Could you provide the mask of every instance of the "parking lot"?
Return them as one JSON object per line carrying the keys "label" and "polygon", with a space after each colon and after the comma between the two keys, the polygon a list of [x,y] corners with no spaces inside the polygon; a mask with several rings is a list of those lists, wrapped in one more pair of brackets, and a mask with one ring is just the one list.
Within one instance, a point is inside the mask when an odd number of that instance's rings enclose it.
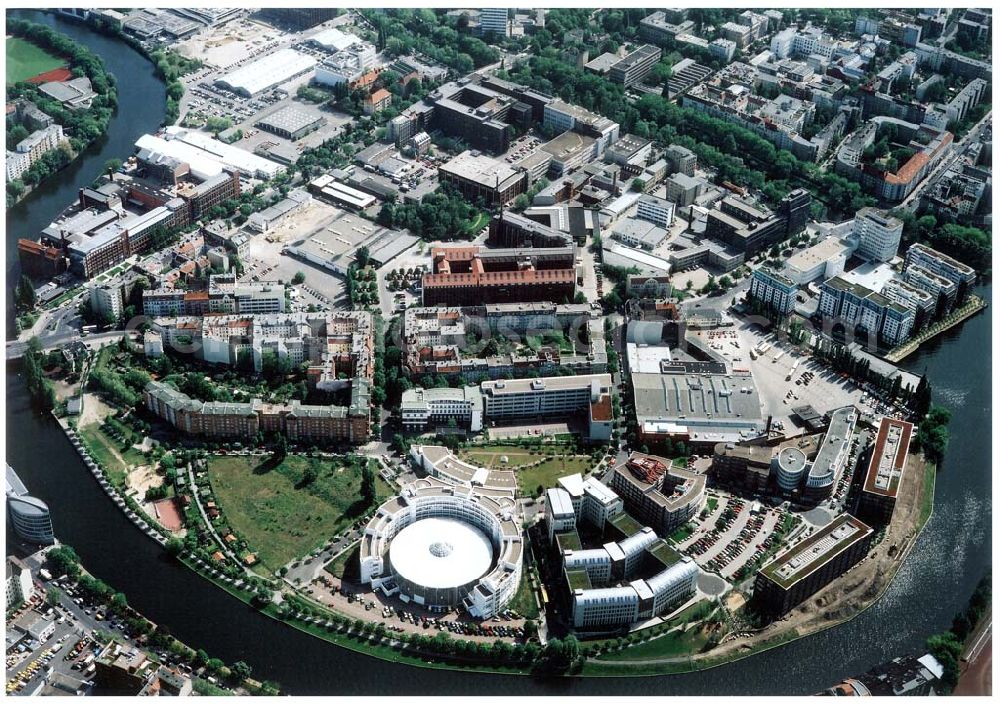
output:
{"label": "parking lot", "polygon": [[444,613],[432,612],[412,602],[406,604],[397,596],[387,597],[380,592],[373,592],[361,585],[344,582],[324,572],[307,588],[311,597],[350,617],[385,624],[389,631],[413,633],[425,633],[429,631],[446,631],[474,640],[492,641],[497,639],[524,640],[524,619],[518,614],[509,609],[498,617],[484,622],[472,621],[459,607]]}
{"label": "parking lot", "polygon": [[705,570],[717,574],[730,581],[740,569],[774,545],[773,533],[788,513],[780,508],[769,507],[740,498],[713,493],[712,498],[717,501],[716,506],[705,519],[700,521],[694,532],[677,546]]}
{"label": "parking lot", "polygon": [[[714,350],[734,365],[750,369],[759,392],[765,416],[773,416],[776,426],[789,434],[796,427],[790,417],[794,406],[811,405],[820,415],[840,407],[859,404],[863,395],[862,391],[852,380],[844,378],[789,343],[778,341],[775,335],[764,332],[758,323],[738,319],[735,327],[719,331],[699,331],[695,333],[706,344],[715,345]],[[758,349],[763,345],[771,346],[754,360],[750,353],[751,349]]]}

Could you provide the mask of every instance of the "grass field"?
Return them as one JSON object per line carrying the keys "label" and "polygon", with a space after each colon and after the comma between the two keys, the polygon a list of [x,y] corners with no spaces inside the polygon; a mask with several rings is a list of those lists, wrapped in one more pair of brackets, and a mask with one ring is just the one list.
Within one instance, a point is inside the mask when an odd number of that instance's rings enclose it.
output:
{"label": "grass field", "polygon": [[6,83],[11,84],[28,79],[39,74],[65,65],[65,61],[48,53],[34,44],[19,37],[7,37],[6,42]]}
{"label": "grass field", "polygon": [[522,616],[531,619],[537,618],[539,614],[538,607],[533,593],[530,586],[528,573],[527,569],[523,569],[520,583],[516,594],[507,606]]}
{"label": "grass field", "polygon": [[708,635],[700,628],[696,627],[684,632],[676,631],[649,641],[631,646],[621,651],[604,654],[598,657],[598,661],[636,660],[666,658],[692,655],[699,652],[708,640]]}
{"label": "grass field", "polygon": [[[517,478],[519,489],[522,495],[537,495],[537,487],[548,488],[556,485],[558,478],[570,474],[587,472],[591,465],[591,458],[567,454],[567,448],[563,446],[548,446],[537,448],[524,448],[511,445],[495,444],[461,450],[459,454],[466,460],[487,468],[508,469],[517,470]],[[507,457],[508,463],[500,462],[503,456]]]}
{"label": "grass field", "polygon": [[132,448],[123,449],[119,442],[105,434],[99,425],[93,424],[78,429],[78,433],[88,448],[94,460],[103,465],[109,472],[109,481],[116,485],[124,484],[127,468],[118,457],[120,456],[128,463],[138,465],[146,463],[146,458],[138,451]]}
{"label": "grass field", "polygon": [[[278,467],[270,468],[270,458],[240,456],[214,457],[209,460],[209,474],[220,508],[233,528],[245,537],[266,567],[275,570],[293,559],[306,554],[363,514],[367,509],[360,496],[361,470],[329,459],[290,455]],[[376,475],[377,492],[380,498],[390,496],[391,489]],[[317,472],[316,480],[303,486],[303,475],[310,465]]]}

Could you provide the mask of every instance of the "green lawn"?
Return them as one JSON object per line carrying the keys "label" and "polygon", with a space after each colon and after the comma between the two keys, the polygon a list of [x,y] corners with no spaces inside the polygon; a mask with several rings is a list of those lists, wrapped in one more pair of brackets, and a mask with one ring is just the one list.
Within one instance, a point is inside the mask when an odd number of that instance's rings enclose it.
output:
{"label": "green lawn", "polygon": [[358,579],[359,575],[359,561],[360,547],[356,545],[352,548],[346,551],[326,566],[325,571],[342,580],[347,574],[348,581],[354,581]]}
{"label": "green lawn", "polygon": [[[291,455],[273,469],[269,457],[228,456],[214,457],[209,460],[209,474],[219,506],[231,526],[244,537],[266,567],[275,570],[293,559],[308,553],[334,534],[360,517],[367,509],[360,496],[361,470],[330,459]],[[391,495],[391,489],[376,475],[377,490],[380,500]],[[304,486],[302,482],[305,469],[311,465],[318,475],[312,483]]]}
{"label": "green lawn", "polygon": [[[545,489],[556,485],[558,478],[571,474],[586,472],[591,466],[590,457],[580,457],[567,453],[567,448],[563,446],[546,446],[532,449],[502,444],[493,444],[464,449],[459,452],[461,457],[473,463],[487,468],[508,469],[517,470],[518,485],[522,495],[536,495],[539,486]],[[506,464],[501,462],[501,456],[506,456],[508,460]],[[540,461],[537,465],[527,466]]]}
{"label": "green lawn", "polygon": [[146,463],[146,458],[138,451],[132,448],[122,449],[121,444],[109,436],[96,424],[92,424],[78,429],[78,434],[89,450],[94,460],[103,465],[109,471],[109,481],[117,485],[123,485],[127,468],[118,457],[114,451],[124,458],[127,463],[138,465]]}
{"label": "green lawn", "polygon": [[699,652],[708,640],[708,636],[699,628],[695,627],[683,632],[676,631],[649,641],[631,646],[621,651],[607,653],[598,657],[597,661],[639,660],[665,658],[692,655]]}
{"label": "green lawn", "polygon": [[556,347],[563,353],[572,354],[575,350],[573,345],[566,337],[562,331],[549,331],[538,335],[528,336],[525,341],[528,347],[536,352],[542,347]]}
{"label": "green lawn", "polygon": [[47,71],[65,66],[65,61],[47,52],[34,44],[19,37],[6,37],[6,84],[11,84],[28,79]]}
{"label": "green lawn", "polygon": [[508,605],[508,607],[522,616],[531,619],[537,618],[539,613],[535,597],[529,583],[528,569],[523,569],[520,583],[517,591],[514,597]]}

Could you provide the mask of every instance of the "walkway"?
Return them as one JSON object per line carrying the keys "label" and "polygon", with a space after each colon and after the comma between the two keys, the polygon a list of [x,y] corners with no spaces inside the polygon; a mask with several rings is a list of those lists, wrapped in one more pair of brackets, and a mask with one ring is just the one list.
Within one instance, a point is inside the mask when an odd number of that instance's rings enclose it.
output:
{"label": "walkway", "polygon": [[971,294],[969,300],[959,309],[953,312],[948,316],[925,330],[912,339],[890,351],[885,357],[886,361],[896,363],[900,361],[917,350],[923,343],[957,325],[986,307],[986,302],[977,296]]}

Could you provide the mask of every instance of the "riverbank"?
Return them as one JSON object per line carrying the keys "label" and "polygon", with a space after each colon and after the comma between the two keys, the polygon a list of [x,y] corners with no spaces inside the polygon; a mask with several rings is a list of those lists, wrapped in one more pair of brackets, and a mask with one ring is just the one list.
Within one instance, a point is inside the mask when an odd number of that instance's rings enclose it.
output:
{"label": "riverbank", "polygon": [[[19,38],[55,56],[65,59],[71,70],[79,70],[89,79],[94,96],[84,110],[69,110],[59,101],[40,91],[37,85],[22,81],[6,87],[6,101],[28,100],[63,128],[67,140],[58,147],[47,152],[18,177],[7,182],[7,208],[12,207],[56,173],[60,172],[76,160],[80,154],[104,135],[118,104],[117,80],[113,74],[108,73],[102,59],[87,48],[69,37],[45,25],[8,16],[6,22],[7,35]],[[31,130],[17,123],[11,130],[14,139],[27,137]]]}
{"label": "riverbank", "polygon": [[778,622],[770,625],[749,638],[729,641],[708,652],[691,656],[642,660],[602,660],[598,657],[589,659],[582,674],[595,676],[646,675],[663,674],[665,665],[672,672],[679,673],[712,669],[765,652],[843,625],[854,619],[873,606],[886,594],[932,515],[936,468],[921,458],[911,456],[909,466],[901,484],[894,518],[881,541],[864,560],[808,599]]}
{"label": "riverbank", "polygon": [[917,351],[923,344],[958,325],[987,307],[987,303],[980,297],[972,295],[962,307],[928,328],[912,339],[893,349],[885,356],[885,360],[895,364]]}

